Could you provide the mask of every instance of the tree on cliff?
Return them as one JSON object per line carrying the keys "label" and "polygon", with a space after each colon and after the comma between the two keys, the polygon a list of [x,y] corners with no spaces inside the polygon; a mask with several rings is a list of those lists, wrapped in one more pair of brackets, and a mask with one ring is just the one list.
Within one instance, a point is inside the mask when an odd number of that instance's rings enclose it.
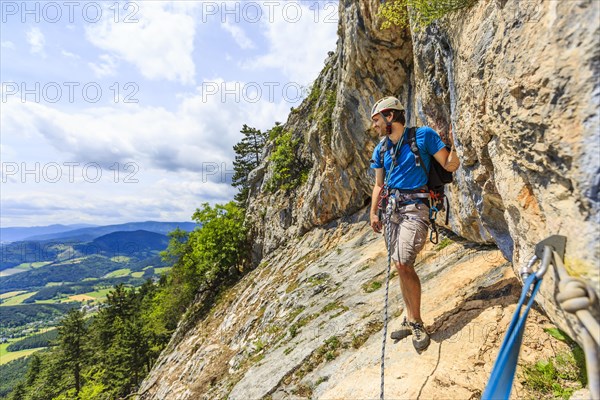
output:
{"label": "tree on cliff", "polygon": [[244,136],[240,142],[236,144],[233,148],[236,154],[234,162],[234,175],[232,179],[232,185],[240,190],[234,198],[240,207],[245,208],[248,199],[249,191],[248,174],[260,164],[262,152],[264,146],[267,139],[267,133],[264,133],[257,129],[250,127],[244,123],[241,132]]}

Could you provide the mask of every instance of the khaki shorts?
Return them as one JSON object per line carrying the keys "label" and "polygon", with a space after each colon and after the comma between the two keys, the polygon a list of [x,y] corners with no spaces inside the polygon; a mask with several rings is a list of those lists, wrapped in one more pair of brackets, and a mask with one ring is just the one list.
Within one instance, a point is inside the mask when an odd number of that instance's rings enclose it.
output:
{"label": "khaki shorts", "polygon": [[[423,248],[426,242],[429,225],[429,208],[425,205],[421,203],[409,204],[400,208],[391,216],[390,227],[391,257],[394,262],[398,262],[405,265],[413,266],[418,254]],[[387,232],[384,231],[386,243],[387,248]],[[384,220],[384,227],[387,225]]]}

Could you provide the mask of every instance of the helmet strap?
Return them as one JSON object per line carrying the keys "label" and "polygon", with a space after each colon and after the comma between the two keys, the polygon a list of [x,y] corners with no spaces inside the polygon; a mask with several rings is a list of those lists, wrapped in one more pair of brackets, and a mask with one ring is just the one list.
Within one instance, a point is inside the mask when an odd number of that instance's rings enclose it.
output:
{"label": "helmet strap", "polygon": [[388,121],[384,115],[383,112],[380,111],[379,113],[385,122],[386,124],[386,133],[388,136],[392,134],[392,122]]}

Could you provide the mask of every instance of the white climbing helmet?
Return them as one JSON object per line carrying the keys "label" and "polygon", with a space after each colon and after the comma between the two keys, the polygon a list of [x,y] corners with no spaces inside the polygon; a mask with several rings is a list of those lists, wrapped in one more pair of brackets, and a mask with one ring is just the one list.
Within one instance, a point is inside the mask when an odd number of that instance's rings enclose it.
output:
{"label": "white climbing helmet", "polygon": [[392,96],[388,96],[381,99],[374,104],[371,113],[371,119],[377,114],[389,110],[397,110],[404,111],[404,108],[400,102],[397,98]]}

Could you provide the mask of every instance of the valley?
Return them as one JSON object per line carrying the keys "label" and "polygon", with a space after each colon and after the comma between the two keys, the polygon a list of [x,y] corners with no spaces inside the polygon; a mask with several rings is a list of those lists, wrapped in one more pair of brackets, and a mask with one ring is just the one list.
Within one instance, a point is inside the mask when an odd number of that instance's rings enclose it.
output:
{"label": "valley", "polygon": [[[128,287],[138,287],[148,280],[156,281],[170,269],[161,259],[160,252],[166,249],[169,241],[168,232],[179,227],[190,232],[197,225],[190,223],[150,223],[132,223],[102,227],[79,227],[75,230],[50,233],[43,227],[38,231],[45,234],[36,236],[36,232],[23,227],[19,232],[22,237],[29,232],[32,236],[24,240],[0,244],[0,366],[19,358],[26,357],[47,347],[38,345],[47,341],[36,341],[36,337],[54,329],[71,308],[85,310],[87,318],[93,318],[106,299],[107,294],[117,285],[122,284]],[[28,339],[30,343],[17,350],[11,349],[9,345]]]}

